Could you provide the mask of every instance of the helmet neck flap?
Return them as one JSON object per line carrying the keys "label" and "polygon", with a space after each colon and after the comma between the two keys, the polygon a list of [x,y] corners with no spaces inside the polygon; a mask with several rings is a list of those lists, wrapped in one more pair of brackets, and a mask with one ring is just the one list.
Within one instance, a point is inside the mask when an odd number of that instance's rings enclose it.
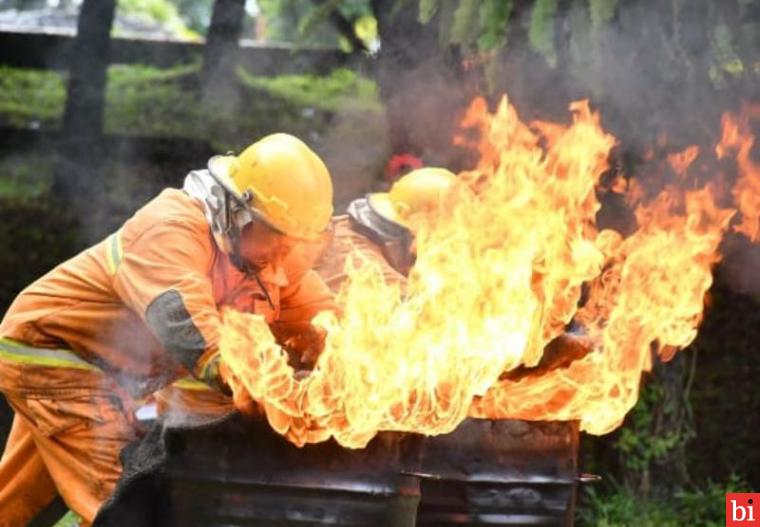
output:
{"label": "helmet neck flap", "polygon": [[241,234],[244,227],[256,219],[256,213],[239,200],[220,184],[218,180],[212,176],[208,170],[197,170],[189,173],[185,178],[183,189],[187,194],[201,202],[214,239],[218,247],[229,256],[231,263],[248,277],[253,277],[258,283],[271,306],[273,303],[267,289],[262,282],[258,272],[241,256],[240,247]]}
{"label": "helmet neck flap", "polygon": [[411,249],[413,241],[413,235],[409,229],[399,224],[386,219],[372,208],[367,197],[352,201],[347,210],[352,226],[355,230],[380,246],[384,257],[393,268],[403,275],[407,275],[415,259]]}

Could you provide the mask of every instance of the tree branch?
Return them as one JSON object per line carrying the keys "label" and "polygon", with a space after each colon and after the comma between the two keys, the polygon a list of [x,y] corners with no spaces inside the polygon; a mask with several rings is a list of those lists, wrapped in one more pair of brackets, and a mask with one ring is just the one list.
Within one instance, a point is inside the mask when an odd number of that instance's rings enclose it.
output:
{"label": "tree branch", "polygon": [[[353,25],[340,11],[337,7],[333,7],[329,13],[329,18],[331,23],[340,34],[348,40],[351,46],[354,51],[358,50],[366,52],[369,51],[365,44],[355,33]],[[318,7],[322,7],[326,2],[326,0],[312,0],[313,4]]]}

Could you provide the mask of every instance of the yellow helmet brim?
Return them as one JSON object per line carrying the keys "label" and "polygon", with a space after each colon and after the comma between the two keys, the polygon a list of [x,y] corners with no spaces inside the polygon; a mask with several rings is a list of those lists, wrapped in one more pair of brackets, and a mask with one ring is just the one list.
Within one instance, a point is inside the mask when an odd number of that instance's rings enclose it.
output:
{"label": "yellow helmet brim", "polygon": [[238,161],[236,156],[232,155],[217,155],[208,160],[208,169],[211,175],[229,192],[237,198],[242,200],[242,194],[233,181],[232,176],[238,168]]}
{"label": "yellow helmet brim", "polygon": [[276,226],[267,221],[260,212],[248,202],[235,184],[232,176],[237,169],[239,161],[235,155],[218,155],[211,158],[208,162],[208,169],[213,178],[228,191],[231,195],[235,197],[240,204],[246,206],[257,219],[264,222],[271,228],[279,232],[282,232]]}

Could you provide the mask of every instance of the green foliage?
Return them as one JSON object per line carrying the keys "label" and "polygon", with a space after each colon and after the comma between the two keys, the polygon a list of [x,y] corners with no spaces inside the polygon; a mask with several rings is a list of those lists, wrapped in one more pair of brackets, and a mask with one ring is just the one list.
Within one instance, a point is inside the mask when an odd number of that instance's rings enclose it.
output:
{"label": "green foliage", "polygon": [[62,261],[75,254],[77,233],[75,223],[65,211],[59,209],[54,200],[42,197],[33,199],[21,197],[8,198],[0,197],[0,242],[3,248],[3,256],[0,260],[0,275],[4,277],[0,282],[0,311],[4,310],[21,289]]}
{"label": "green foliage", "polygon": [[451,36],[451,31],[454,24],[454,16],[459,6],[459,0],[439,0],[439,5],[435,17],[434,17],[438,27],[438,39],[441,46],[449,46],[453,44]]}
{"label": "green foliage", "polygon": [[741,77],[744,72],[744,66],[740,58],[733,49],[731,32],[727,25],[723,24],[719,24],[714,29],[710,39],[712,55],[712,60],[709,73],[711,80],[719,87],[723,87],[728,79],[735,79]]}
{"label": "green foliage", "polygon": [[300,20],[311,13],[315,9],[310,0],[257,0],[259,7],[267,22],[266,27],[265,36],[268,40],[286,42],[295,42],[301,38],[299,32]]}
{"label": "green foliage", "polygon": [[663,420],[660,415],[678,412],[677,408],[669,408],[666,399],[663,385],[655,382],[648,382],[642,388],[636,406],[627,417],[626,424],[620,431],[616,446],[622,457],[625,469],[637,473],[643,473],[648,472],[652,464],[664,460],[677,449],[683,447],[694,435],[693,429],[686,427],[679,427],[663,430],[658,429],[659,422]]}
{"label": "green foliage", "polygon": [[53,71],[26,70],[4,66],[0,66],[0,121],[13,126],[24,127],[40,125],[51,125],[56,123],[62,114],[65,102],[65,81],[62,75]]}
{"label": "green foliage", "polygon": [[258,5],[266,21],[266,30],[265,37],[270,40],[286,42],[296,42],[301,44],[330,46],[335,47],[340,43],[342,37],[331,24],[329,15],[336,9],[353,25],[365,17],[372,17],[373,14],[368,0],[328,0],[318,3],[308,0],[258,0]]}
{"label": "green foliage", "polygon": [[679,527],[687,525],[691,527],[721,527],[725,525],[725,493],[748,491],[748,485],[739,476],[733,475],[725,483],[721,484],[709,481],[699,488],[677,491],[671,496],[660,496],[652,500],[642,500],[624,487],[613,483],[601,489],[591,486],[583,487],[583,494],[578,511],[578,525],[593,527]]}
{"label": "green foliage", "polygon": [[558,0],[536,0],[531,16],[529,32],[529,39],[533,48],[544,57],[548,64],[552,67],[556,67],[557,63],[557,55],[554,42],[555,34],[554,26],[555,22],[554,17],[556,13],[558,5]]}
{"label": "green foliage", "polygon": [[361,40],[368,49],[372,49],[377,35],[377,25],[368,2],[364,0],[325,0],[317,5],[312,5],[301,10],[302,14],[298,17],[297,24],[298,29],[297,42],[306,43],[316,43],[334,46],[337,42],[342,50],[346,52],[352,52],[351,44],[344,34],[338,32],[332,25],[330,18],[331,14],[337,10],[346,21],[353,25],[354,34]]}
{"label": "green foliage", "polygon": [[53,171],[53,161],[50,156],[38,155],[33,157],[18,155],[10,155],[0,159],[0,199],[26,199],[39,197],[45,194],[49,188]]}
{"label": "green foliage", "polygon": [[675,496],[682,514],[688,519],[693,519],[692,525],[697,525],[700,520],[705,522],[704,525],[712,527],[721,527],[725,525],[724,519],[725,509],[725,493],[751,492],[750,485],[740,476],[734,473],[730,475],[728,479],[723,485],[709,480],[702,488],[694,490],[684,490],[677,492]]}
{"label": "green foliage", "polygon": [[486,0],[481,3],[480,14],[480,23],[482,30],[478,40],[478,48],[485,50],[498,48],[504,46],[506,43],[509,22],[513,8],[513,0]]}
{"label": "green foliage", "polygon": [[355,20],[367,16],[372,16],[373,12],[369,1],[365,0],[342,0],[339,6],[341,13],[350,20]]}
{"label": "green foliage", "polygon": [[593,27],[598,27],[610,21],[614,16],[618,1],[619,0],[588,0],[588,7]]}
{"label": "green foliage", "polygon": [[418,18],[419,22],[423,24],[427,24],[435,15],[438,9],[439,5],[439,0],[420,0],[419,5],[419,13]]}
{"label": "green foliage", "polygon": [[[371,190],[367,182],[380,172],[387,155],[387,129],[375,82],[346,69],[339,69],[325,76],[303,75],[263,78],[241,71],[236,101],[226,113],[206,113],[198,95],[198,65],[186,65],[168,69],[122,65],[109,68],[105,115],[106,133],[187,138],[208,142],[215,151],[238,149],[264,134],[280,131],[296,134],[323,148],[335,180],[343,182],[336,192],[340,203]],[[74,252],[79,241],[77,229],[55,206],[48,196],[55,166],[53,152],[26,152],[4,155],[0,161],[0,241],[6,248],[6,256],[0,260],[0,274],[6,278],[0,285],[0,309],[8,304],[19,290]],[[97,207],[103,217],[92,215],[86,221],[100,231],[109,229],[152,195],[157,186],[170,179],[176,181],[182,174],[166,174],[166,166],[126,155],[106,161],[101,173],[107,187],[107,204]],[[2,84],[13,88],[0,90],[0,108],[7,108],[10,101],[15,103],[10,114],[0,112],[0,120],[8,122],[11,116],[22,125],[40,120],[39,108],[49,108],[50,102],[31,95],[51,76],[45,72],[3,68]],[[46,114],[46,128],[57,126],[63,111],[63,93],[59,93],[60,104]]]}
{"label": "green foliage", "polygon": [[201,68],[196,64],[163,69],[139,65],[116,65],[109,68],[106,96],[105,125],[105,132],[155,136],[175,136],[203,139],[202,112],[199,97],[195,91],[183,88],[183,82],[191,81]]}
{"label": "green foliage", "polygon": [[370,111],[377,112],[381,111],[375,83],[347,69],[335,69],[327,76],[303,75],[286,75],[275,77],[255,77],[244,71],[239,72],[243,84],[249,87],[265,91],[274,96],[287,101],[297,106],[313,108],[326,111],[338,111],[347,106],[358,106]]}
{"label": "green foliage", "polygon": [[299,37],[302,39],[315,33],[315,30],[325,25],[328,20],[331,13],[340,6],[342,0],[326,0],[319,5],[307,11],[299,23]]}
{"label": "green foliage", "polygon": [[165,24],[173,22],[179,18],[178,12],[175,6],[166,0],[118,0],[118,8],[122,13],[126,14],[142,16],[149,20]]}
{"label": "green foliage", "polygon": [[[514,22],[514,0],[396,0],[392,8],[394,13],[401,13],[401,6],[416,2],[418,22],[428,24],[435,18],[439,26],[439,40],[443,46],[457,45],[468,51],[497,49],[505,46],[510,23]],[[370,1],[366,0],[326,1],[318,8],[309,0],[259,0],[258,2],[268,21],[268,37],[280,40],[335,45],[342,40],[324,24],[330,9],[336,7],[350,20],[355,22],[363,16],[371,17]],[[720,21],[710,33],[711,55],[709,75],[717,87],[722,87],[729,81],[747,74],[760,75],[760,62],[743,57],[739,47],[755,49],[757,26],[749,13],[753,0],[740,0],[739,4],[744,24],[729,30]],[[531,47],[544,58],[551,68],[557,67],[559,59],[555,41],[555,27],[558,22],[558,0],[533,0],[525,6],[531,9],[528,34]],[[684,49],[690,48],[685,41],[690,37],[679,32],[679,2],[673,4],[673,23],[663,28],[651,28],[655,38],[663,38],[662,70],[677,75],[677,70],[692,68],[694,61]],[[576,14],[581,7],[592,28],[599,29],[610,23],[624,4],[617,0],[576,0],[569,5],[569,12]],[[599,55],[605,41],[574,34],[576,23],[568,19],[569,35],[573,57],[581,57],[585,65]],[[719,10],[710,9],[711,17]],[[667,12],[667,3],[661,8]],[[593,86],[598,92],[602,88]]]}
{"label": "green foliage", "polygon": [[450,32],[450,42],[457,44],[467,44],[477,39],[480,29],[480,13],[478,0],[460,0],[459,4],[454,12],[452,25]]}
{"label": "green foliage", "polygon": [[146,21],[158,24],[170,32],[175,36],[182,38],[197,38],[198,35],[187,27],[179,13],[177,6],[168,0],[118,0],[117,8],[119,12],[125,14],[140,18]]}
{"label": "green foliage", "polygon": [[760,489],[760,451],[756,448],[760,426],[760,390],[755,389],[760,378],[760,356],[757,352],[760,339],[760,298],[743,292],[733,281],[738,275],[731,276],[725,267],[716,272],[716,282],[710,291],[710,303],[705,320],[693,345],[699,349],[699,360],[690,401],[693,407],[698,436],[689,446],[690,474],[701,478],[726,479],[731,472],[741,472],[756,489]]}
{"label": "green foliage", "polygon": [[171,0],[176,6],[178,12],[188,29],[200,35],[206,34],[210,20],[214,2],[216,0]]}
{"label": "green foliage", "polygon": [[354,24],[354,27],[357,37],[364,42],[368,49],[373,49],[376,45],[378,41],[378,26],[377,19],[372,16],[365,15],[357,18]]}
{"label": "green foliage", "polygon": [[[725,88],[730,82],[750,76],[760,75],[760,63],[757,59],[756,35],[760,26],[752,11],[755,0],[740,0],[737,19],[742,21],[730,27],[721,18],[720,9],[687,6],[688,1],[661,3],[664,16],[671,10],[672,23],[663,23],[662,27],[655,25],[642,30],[650,38],[662,40],[662,50],[655,63],[665,76],[676,77],[685,74],[691,75],[701,62],[695,57],[694,34],[682,34],[680,29],[682,12],[705,9],[706,13],[710,51],[707,73],[717,89]],[[478,50],[492,50],[505,47],[510,24],[514,22],[514,0],[405,0],[418,2],[418,20],[426,25],[436,16],[440,25],[439,32],[440,42],[445,46],[456,45],[467,51]],[[597,30],[610,24],[619,10],[626,6],[618,0],[576,0],[567,4],[567,18],[561,21],[566,29],[572,61],[580,58],[580,70],[590,66],[602,56],[610,38],[593,38]],[[558,0],[533,0],[524,6],[531,10],[528,32],[530,47],[546,59],[546,64],[552,68],[557,66],[559,58],[555,42],[555,27],[558,22]],[[578,15],[581,11],[589,21],[589,28],[577,35]],[[604,91],[597,83],[591,90]],[[703,5],[709,0],[700,0]]]}
{"label": "green foliage", "polygon": [[[302,127],[322,127],[330,113],[340,112],[349,107],[377,116],[382,110],[374,82],[347,69],[337,69],[325,76],[309,75],[292,75],[269,77],[255,77],[244,71],[239,72],[241,87],[239,105],[244,105],[246,112],[206,115],[197,90],[198,63],[165,69],[139,65],[116,65],[109,68],[104,125],[106,133],[146,136],[164,136],[217,141],[220,147],[229,147],[219,135],[248,138],[262,131],[280,129],[298,130]],[[49,127],[57,126],[62,116],[65,98],[65,84],[56,73],[0,67],[0,121],[13,126],[27,127],[33,124]],[[21,174],[22,167],[7,168],[13,163],[7,161],[0,176],[0,195],[20,194],[38,194],[38,180]],[[323,112],[319,119],[302,117],[304,111],[311,117],[315,112]],[[35,171],[35,165],[22,170]]]}

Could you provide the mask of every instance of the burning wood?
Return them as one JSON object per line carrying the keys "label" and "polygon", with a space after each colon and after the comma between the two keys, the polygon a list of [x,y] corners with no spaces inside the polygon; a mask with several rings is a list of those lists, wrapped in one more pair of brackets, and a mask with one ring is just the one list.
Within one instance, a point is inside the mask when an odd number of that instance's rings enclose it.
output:
{"label": "burning wood", "polygon": [[[344,317],[322,314],[316,321],[328,334],[325,350],[310,377],[298,379],[260,317],[228,312],[221,351],[238,378],[235,390],[248,390],[264,407],[271,426],[298,445],[334,438],[345,447],[362,447],[380,430],[409,431],[432,435],[450,432],[467,416],[540,420],[580,420],[582,430],[599,435],[614,430],[637,400],[641,373],[650,369],[652,348],[664,359],[693,340],[702,317],[704,296],[712,281],[711,268],[720,258],[718,247],[734,216],[740,221],[736,229],[756,240],[760,197],[758,171],[748,155],[753,139],[735,118],[727,117],[719,155],[736,154],[741,176],[733,192],[738,210],[720,205],[722,196],[717,185],[697,185],[685,192],[671,185],[649,200],[636,180],[618,180],[613,188],[624,191],[635,209],[638,230],[627,236],[596,227],[595,218],[600,206],[595,193],[616,140],[602,129],[599,117],[584,100],[571,104],[572,125],[538,122],[525,125],[505,98],[492,114],[482,99],[473,102],[462,123],[476,134],[457,137],[457,142],[476,151],[480,158],[474,170],[460,174],[462,189],[452,194],[449,208],[435,226],[421,225],[416,238],[417,262],[410,276],[406,296],[384,282],[379,270],[370,264],[349,270],[350,279],[339,295]],[[592,345],[565,358],[545,347],[574,319],[583,326]],[[688,169],[700,152],[692,148],[668,161],[682,182],[689,180]],[[590,295],[581,304],[581,289],[585,283]]]}

